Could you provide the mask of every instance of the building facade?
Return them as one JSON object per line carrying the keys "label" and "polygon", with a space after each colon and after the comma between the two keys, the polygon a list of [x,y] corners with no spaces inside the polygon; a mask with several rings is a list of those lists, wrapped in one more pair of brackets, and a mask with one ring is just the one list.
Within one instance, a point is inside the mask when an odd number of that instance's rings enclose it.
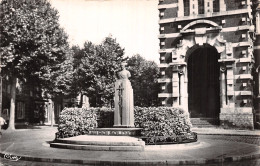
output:
{"label": "building facade", "polygon": [[160,20],[159,19],[160,32],[159,36],[160,44],[160,66],[161,77],[159,80],[161,87],[161,92],[159,96],[163,105],[181,107],[190,112],[191,118],[203,118],[216,119],[221,126],[236,128],[245,128],[252,129],[258,124],[260,117],[260,66],[260,4],[259,0],[159,0],[158,8]]}
{"label": "building facade", "polygon": [[[85,95],[78,95],[77,97],[73,96],[67,96],[61,95],[51,99],[44,98],[43,91],[36,78],[31,78],[24,82],[17,82],[16,98],[15,111],[15,125],[32,124],[38,124],[43,125],[43,124],[47,125],[52,123],[54,124],[58,124],[60,114],[65,107],[79,107],[77,106],[85,107],[89,107],[89,98]],[[2,110],[1,115],[8,123],[10,116],[10,109],[11,87],[10,80],[4,78],[3,81],[2,93],[3,97],[2,102]]]}
{"label": "building facade", "polygon": [[[60,113],[65,106],[74,104],[75,103],[66,101],[62,97],[58,97],[52,100],[44,98],[42,88],[39,86],[38,81],[33,78],[29,78],[27,82],[17,82],[16,98],[15,111],[15,125],[28,124],[51,124],[52,118],[54,123],[58,123],[58,118]],[[1,116],[9,122],[10,110],[11,86],[10,80],[3,78],[2,96],[3,94],[2,103],[2,109]]]}

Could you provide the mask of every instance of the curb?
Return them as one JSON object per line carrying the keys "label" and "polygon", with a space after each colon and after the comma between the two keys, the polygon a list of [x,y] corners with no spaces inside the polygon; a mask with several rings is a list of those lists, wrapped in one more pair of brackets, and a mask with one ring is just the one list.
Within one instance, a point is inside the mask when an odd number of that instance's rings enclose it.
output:
{"label": "curb", "polygon": [[[211,164],[215,164],[227,162],[234,162],[247,160],[258,159],[260,158],[260,153],[256,153],[256,154],[240,156],[225,157],[221,158],[213,159],[207,159],[187,160],[117,160],[113,161],[107,160],[98,160],[70,159],[49,158],[26,156],[15,154],[10,154],[10,155],[19,157],[19,160],[27,161],[44,162],[56,163],[75,164],[80,164],[85,165],[83,164],[94,165],[105,165],[107,166],[112,165],[110,166],[123,165],[132,166],[132,165],[136,166],[137,165],[170,165],[194,165]],[[4,152],[0,152],[0,157],[6,159]]]}
{"label": "curb", "polygon": [[215,135],[230,136],[247,136],[256,137],[260,137],[260,133],[259,135],[253,134],[237,134],[223,133],[201,133],[203,132],[199,133],[201,132],[195,132],[199,135]]}

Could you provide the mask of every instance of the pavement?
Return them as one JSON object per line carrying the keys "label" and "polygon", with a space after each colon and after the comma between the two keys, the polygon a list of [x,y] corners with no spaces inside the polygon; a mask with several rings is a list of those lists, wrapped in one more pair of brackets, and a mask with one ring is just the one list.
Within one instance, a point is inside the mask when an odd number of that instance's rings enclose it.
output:
{"label": "pavement", "polygon": [[140,152],[108,151],[90,151],[52,148],[48,145],[55,139],[55,132],[57,132],[57,127],[43,126],[36,126],[38,127],[27,129],[18,129],[12,132],[4,130],[0,142],[0,166],[15,165],[99,165],[179,165],[229,165],[260,165],[260,131],[258,130],[251,131],[245,130],[227,130],[216,128],[193,128],[193,131],[198,132],[198,142],[185,144],[163,145],[153,145],[145,146],[145,150]]}
{"label": "pavement", "polygon": [[260,136],[260,130],[235,130],[219,128],[198,128],[194,127],[193,126],[192,131],[196,132],[201,135],[226,135],[241,136],[239,135],[248,136]]}

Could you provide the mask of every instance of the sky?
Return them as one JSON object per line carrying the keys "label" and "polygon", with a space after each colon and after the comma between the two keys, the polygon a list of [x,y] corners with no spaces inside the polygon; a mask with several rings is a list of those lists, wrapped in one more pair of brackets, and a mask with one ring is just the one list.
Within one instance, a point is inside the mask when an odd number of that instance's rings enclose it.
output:
{"label": "sky", "polygon": [[139,54],[148,60],[152,60],[159,63],[159,55],[158,51],[159,47],[159,42],[158,38],[159,30],[158,19],[159,21],[158,0],[49,0],[52,4],[59,12],[61,25],[69,36],[70,45],[78,45],[82,48],[84,41],[90,41],[96,44],[100,44],[107,36],[112,35],[120,45],[123,48],[125,48],[125,55],[130,57],[135,54]]}

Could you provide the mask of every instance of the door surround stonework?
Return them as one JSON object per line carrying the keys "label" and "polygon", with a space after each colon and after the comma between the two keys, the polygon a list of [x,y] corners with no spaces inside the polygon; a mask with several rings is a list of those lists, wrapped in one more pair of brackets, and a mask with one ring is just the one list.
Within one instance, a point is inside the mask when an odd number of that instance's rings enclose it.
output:
{"label": "door surround stonework", "polygon": [[[207,44],[215,48],[220,55],[218,62],[220,66],[220,75],[219,79],[220,89],[220,112],[219,116],[220,124],[225,127],[240,128],[246,128],[253,129],[253,109],[249,107],[237,107],[235,103],[236,101],[236,96],[241,94],[236,93],[234,87],[236,83],[236,77],[234,73],[236,66],[236,60],[233,55],[233,43],[225,41],[222,31],[222,27],[211,21],[205,20],[199,20],[191,22],[187,25],[180,31],[179,42],[176,46],[172,51],[172,62],[168,64],[172,71],[172,96],[173,100],[172,106],[176,107],[180,107],[187,111],[189,110],[188,105],[188,92],[187,61],[189,57],[195,49],[204,45]],[[200,25],[206,25],[204,27]],[[199,25],[198,27],[195,26]]]}

